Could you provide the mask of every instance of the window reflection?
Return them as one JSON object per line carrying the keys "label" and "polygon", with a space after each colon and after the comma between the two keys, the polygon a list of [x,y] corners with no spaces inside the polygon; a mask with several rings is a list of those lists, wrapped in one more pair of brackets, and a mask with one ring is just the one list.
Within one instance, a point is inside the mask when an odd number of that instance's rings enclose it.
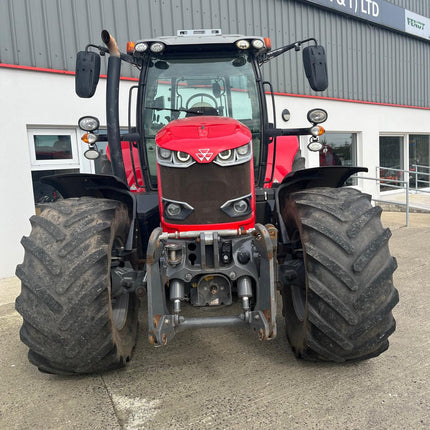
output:
{"label": "window reflection", "polygon": [[[356,147],[357,135],[354,133],[338,133],[328,132],[323,135],[320,140],[323,146],[319,152],[320,166],[356,166]],[[346,185],[355,185],[356,180],[351,178],[347,180]]]}
{"label": "window reflection", "polygon": [[73,159],[71,137],[70,135],[42,135],[38,134],[33,136],[35,149],[36,160],[48,160],[69,159]]}

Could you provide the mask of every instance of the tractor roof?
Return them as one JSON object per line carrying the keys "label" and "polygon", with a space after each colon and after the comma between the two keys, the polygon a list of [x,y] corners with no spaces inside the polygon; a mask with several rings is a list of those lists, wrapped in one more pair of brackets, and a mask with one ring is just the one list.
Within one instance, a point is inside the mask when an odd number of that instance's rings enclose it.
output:
{"label": "tractor roof", "polygon": [[199,49],[203,48],[205,46],[211,49],[223,49],[231,47],[233,49],[238,49],[236,45],[237,41],[245,40],[249,42],[250,46],[255,39],[263,42],[263,47],[259,49],[253,49],[254,51],[267,51],[269,47],[266,44],[267,41],[263,38],[258,36],[246,36],[238,34],[222,34],[221,29],[202,29],[200,30],[179,30],[177,36],[164,36],[148,39],[143,39],[136,42],[136,46],[141,43],[152,45],[153,43],[160,42],[164,44],[168,51],[179,49],[180,50],[188,50],[193,47]]}

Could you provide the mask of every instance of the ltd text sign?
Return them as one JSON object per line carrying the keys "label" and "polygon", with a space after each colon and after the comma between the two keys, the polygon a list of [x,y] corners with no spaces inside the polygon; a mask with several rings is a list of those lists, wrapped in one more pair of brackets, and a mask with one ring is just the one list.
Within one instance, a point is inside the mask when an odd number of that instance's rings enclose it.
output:
{"label": "ltd text sign", "polygon": [[384,0],[302,0],[308,2],[344,13],[368,21],[403,32],[412,34],[430,41],[430,18],[425,17],[392,4]]}

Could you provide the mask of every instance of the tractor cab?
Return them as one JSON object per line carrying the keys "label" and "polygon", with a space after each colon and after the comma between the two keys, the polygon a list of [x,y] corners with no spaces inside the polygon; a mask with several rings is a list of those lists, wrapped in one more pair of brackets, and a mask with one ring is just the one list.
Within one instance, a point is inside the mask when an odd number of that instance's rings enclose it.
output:
{"label": "tractor cab", "polygon": [[[121,147],[119,133],[108,125],[108,136],[93,135],[94,141],[108,138],[110,150],[115,146],[112,164],[114,175],[137,191],[158,189],[157,173],[156,134],[172,121],[196,116],[227,117],[235,119],[248,128],[252,135],[253,178],[257,187],[270,186],[274,178],[276,161],[276,140],[282,140],[281,160],[283,165],[280,171],[284,175],[291,171],[294,158],[299,148],[297,136],[302,134],[311,135],[314,145],[323,130],[318,124],[326,120],[327,114],[321,108],[307,116],[312,126],[296,129],[277,129],[275,117],[269,122],[266,94],[271,95],[272,110],[274,110],[274,99],[271,84],[263,81],[260,68],[265,63],[289,50],[300,51],[302,45],[310,45],[303,48],[303,62],[306,75],[312,88],[318,91],[326,90],[328,83],[326,61],[324,50],[313,38],[301,41],[273,50],[269,38],[238,35],[223,35],[219,29],[205,30],[180,30],[177,35],[141,40],[127,45],[127,54],[121,54],[117,47],[112,49],[88,44],[86,52],[79,52],[77,63],[77,93],[82,97],[93,96],[97,82],[96,73],[100,66],[100,57],[91,47],[110,53],[112,70],[118,69],[115,74],[108,73],[108,104],[115,104],[114,98],[109,103],[109,96],[114,97],[115,89],[114,79],[119,78],[120,59],[140,68],[139,84],[130,91],[129,114],[129,137],[135,140],[134,149],[125,144],[128,135],[123,136]],[[108,45],[114,43],[108,32],[103,32],[102,36]],[[113,109],[107,109],[107,115],[117,115]],[[117,123],[118,119],[108,119],[108,124]],[[279,176],[275,179],[280,182],[284,178]]]}
{"label": "tractor cab", "polygon": [[[157,188],[157,180],[155,142],[157,132],[174,120],[198,116],[213,116],[233,118],[249,128],[252,138],[253,175],[257,186],[262,186],[273,179],[273,170],[268,170],[266,165],[274,166],[274,150],[271,151],[272,160],[268,160],[269,146],[276,138],[272,133],[275,127],[274,121],[269,124],[266,102],[266,89],[271,89],[270,85],[261,79],[260,65],[290,48],[300,49],[301,44],[311,41],[317,45],[314,39],[300,42],[272,52],[270,39],[237,35],[223,35],[219,29],[211,30],[182,30],[175,36],[141,40],[134,45],[132,56],[143,63],[140,82],[142,88],[139,100],[139,106],[142,110],[138,118],[138,130],[143,141],[143,157],[147,163],[149,175],[146,179],[150,188]],[[327,76],[324,53],[322,47],[316,46],[304,48],[306,72],[319,91],[327,87]],[[284,139],[284,151],[292,153],[291,162],[298,149],[297,134],[309,133],[309,129],[292,131],[291,137]],[[319,61],[319,68],[313,67]]]}
{"label": "tractor cab", "polygon": [[[260,151],[262,135],[262,115],[263,109],[256,78],[252,52],[245,52],[232,48],[233,42],[228,43],[230,50],[225,49],[225,39],[223,44],[215,45],[217,50],[206,52],[191,50],[177,52],[177,46],[170,53],[166,47],[166,54],[148,58],[146,64],[147,69],[143,103],[142,130],[150,173],[151,186],[156,187],[156,168],[155,137],[160,130],[174,120],[196,117],[227,117],[235,119],[247,127],[252,134],[254,165],[257,175],[260,162]],[[208,36],[212,39],[220,36]],[[186,35],[178,38],[186,39]]]}

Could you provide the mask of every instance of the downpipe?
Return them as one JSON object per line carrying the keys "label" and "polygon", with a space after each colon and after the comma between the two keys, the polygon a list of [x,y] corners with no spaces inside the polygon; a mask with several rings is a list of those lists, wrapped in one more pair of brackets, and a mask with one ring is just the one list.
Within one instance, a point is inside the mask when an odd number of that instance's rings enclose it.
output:
{"label": "downpipe", "polygon": [[115,39],[111,36],[107,30],[103,30],[101,36],[103,41],[108,48],[110,56],[108,62],[107,79],[106,102],[107,133],[113,174],[127,185],[127,181],[122,153],[119,120],[119,89],[121,62],[119,49]]}

